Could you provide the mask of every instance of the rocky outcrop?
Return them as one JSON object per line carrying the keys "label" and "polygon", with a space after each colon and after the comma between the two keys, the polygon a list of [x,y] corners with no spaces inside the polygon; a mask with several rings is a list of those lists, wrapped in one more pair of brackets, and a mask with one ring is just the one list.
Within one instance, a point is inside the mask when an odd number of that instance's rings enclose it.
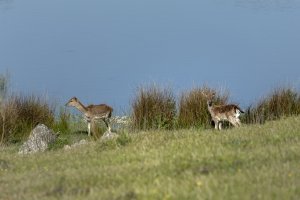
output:
{"label": "rocky outcrop", "polygon": [[29,154],[39,152],[43,152],[48,148],[49,144],[53,143],[56,139],[58,135],[59,134],[55,134],[53,131],[43,124],[39,124],[32,130],[28,139],[20,148],[19,150],[19,154]]}

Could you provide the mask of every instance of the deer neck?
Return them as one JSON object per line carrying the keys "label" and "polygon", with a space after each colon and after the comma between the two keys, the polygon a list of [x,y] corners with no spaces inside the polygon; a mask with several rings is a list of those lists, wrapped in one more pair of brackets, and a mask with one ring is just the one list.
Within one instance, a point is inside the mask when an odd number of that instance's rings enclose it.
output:
{"label": "deer neck", "polygon": [[213,108],[212,102],[213,101],[209,100],[207,102],[208,109],[211,114],[212,112],[212,106]]}
{"label": "deer neck", "polygon": [[79,111],[86,115],[87,111],[87,109],[79,100],[75,106]]}

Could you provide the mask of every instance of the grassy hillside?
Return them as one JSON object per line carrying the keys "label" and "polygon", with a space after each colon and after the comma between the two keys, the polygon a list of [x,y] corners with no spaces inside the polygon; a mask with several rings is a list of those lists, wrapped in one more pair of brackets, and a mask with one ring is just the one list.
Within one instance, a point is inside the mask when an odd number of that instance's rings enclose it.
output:
{"label": "grassy hillside", "polygon": [[237,199],[300,199],[300,117],[292,117],[278,121],[269,122],[264,125],[251,125],[240,128],[221,131],[207,130],[183,130],[154,132],[124,133],[116,140],[103,142],[91,142],[85,146],[69,150],[58,149],[29,156],[21,156],[17,154],[17,146],[3,147],[0,152],[0,199],[228,199],[232,200]]}

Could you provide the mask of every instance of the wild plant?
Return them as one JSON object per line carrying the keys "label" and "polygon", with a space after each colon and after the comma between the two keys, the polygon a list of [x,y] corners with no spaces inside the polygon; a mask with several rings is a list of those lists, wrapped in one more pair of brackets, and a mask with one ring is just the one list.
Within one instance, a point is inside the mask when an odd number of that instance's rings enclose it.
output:
{"label": "wild plant", "polygon": [[136,95],[131,104],[132,110],[131,119],[132,117],[132,125],[134,129],[144,130],[151,129],[169,129],[174,128],[175,119],[176,113],[176,102],[174,94],[170,88],[161,88],[153,84],[149,86],[143,86],[138,89]]}

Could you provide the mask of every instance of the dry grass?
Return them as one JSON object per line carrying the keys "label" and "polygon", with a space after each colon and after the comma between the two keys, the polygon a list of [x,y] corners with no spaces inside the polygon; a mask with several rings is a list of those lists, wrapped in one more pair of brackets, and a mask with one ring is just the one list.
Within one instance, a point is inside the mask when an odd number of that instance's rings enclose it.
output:
{"label": "dry grass", "polygon": [[49,104],[46,100],[34,95],[29,96],[19,95],[12,95],[2,102],[1,109],[0,127],[1,127],[0,133],[1,135],[1,143],[8,142],[17,142],[21,140],[28,135],[30,131],[33,127],[39,123],[42,123],[50,127],[54,124],[55,118],[54,114],[55,108]]}
{"label": "dry grass", "polygon": [[203,87],[198,87],[191,90],[187,92],[185,92],[181,95],[179,103],[178,124],[180,128],[199,127],[210,127],[211,125],[211,118],[207,108],[207,98],[202,94],[205,93],[210,93],[215,92],[216,94],[214,101],[215,104],[226,104],[228,100],[229,94],[228,92],[224,92],[222,93],[218,91],[215,89],[210,88],[206,86],[201,86]]}
{"label": "dry grass", "polygon": [[135,97],[132,103],[132,122],[133,128],[141,130],[154,129],[161,129],[159,128],[168,129],[173,128],[174,126],[176,111],[176,101],[173,93],[170,88],[162,88],[155,85],[148,86],[139,88]]}
{"label": "dry grass", "polygon": [[300,115],[300,96],[297,92],[290,88],[279,88],[274,90],[271,94],[261,100],[253,106],[249,106],[243,119],[245,123],[263,123],[266,121],[279,119],[284,116]]}

